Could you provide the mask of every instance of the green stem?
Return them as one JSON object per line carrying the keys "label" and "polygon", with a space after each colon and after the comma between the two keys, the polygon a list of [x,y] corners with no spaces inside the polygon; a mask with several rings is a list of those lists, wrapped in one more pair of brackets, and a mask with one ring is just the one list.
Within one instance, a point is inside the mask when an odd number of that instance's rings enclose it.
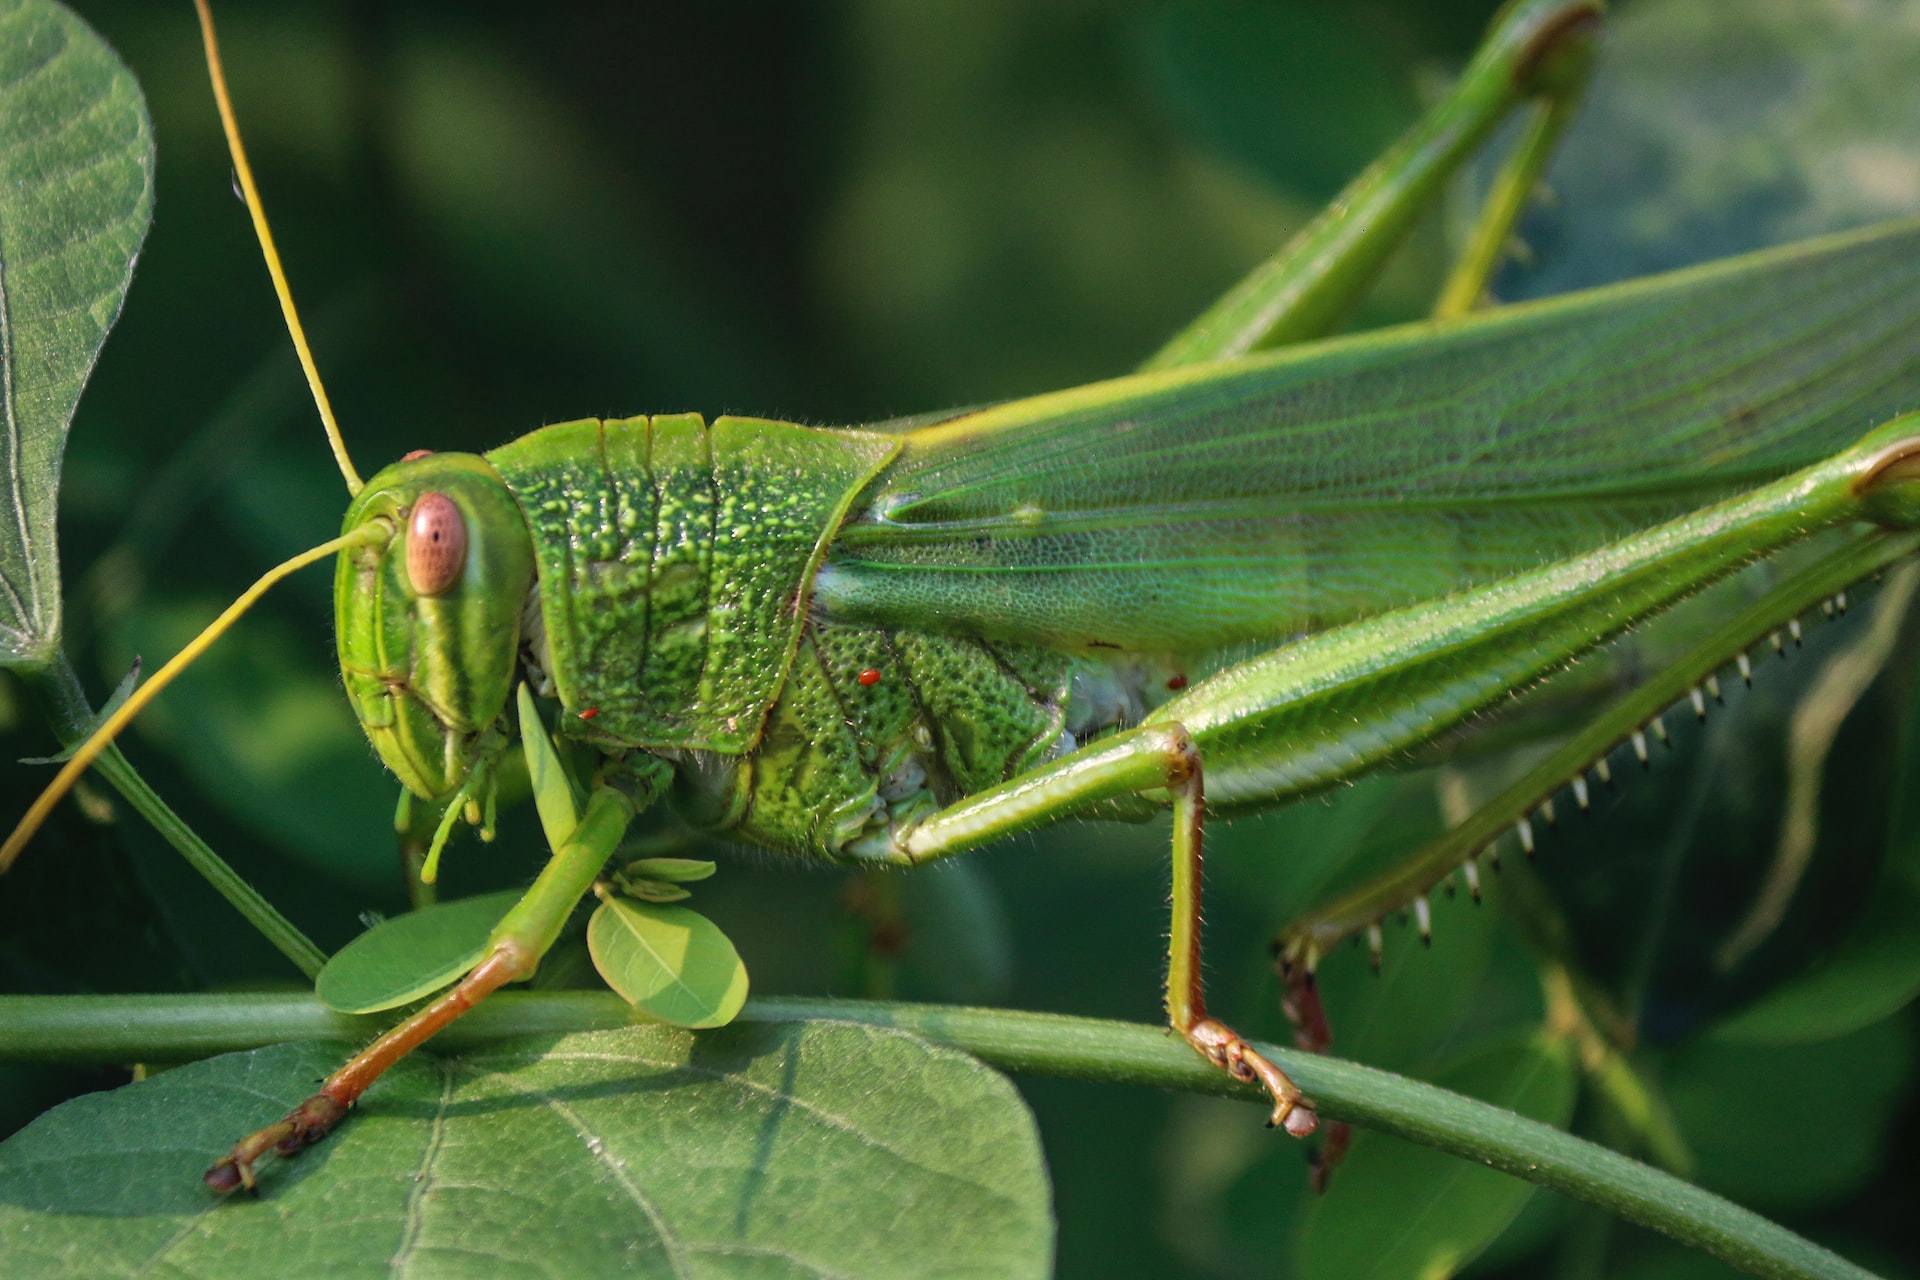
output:
{"label": "green stem", "polygon": [[[94,767],[210,885],[311,981],[326,963],[326,955],[231,868],[148,785],[115,746],[107,748]],[[71,746],[91,733],[95,713],[63,651],[45,669],[20,669],[18,673],[33,690],[62,746]]]}
{"label": "green stem", "polygon": [[[1869,1273],[1749,1211],[1661,1171],[1511,1112],[1373,1068],[1263,1044],[1255,1047],[1282,1067],[1316,1100],[1325,1118],[1353,1122],[1446,1151],[1597,1205],[1764,1277],[1841,1277],[1870,1280]],[[226,994],[186,996],[0,997],[0,1061],[175,1061],[295,1039],[326,1038],[359,1043],[380,1026],[379,1020],[336,1014],[307,995]],[[799,998],[761,998],[748,1001],[740,1022],[782,1022],[827,1019],[901,1028],[1012,1071],[1264,1100],[1264,1095],[1210,1067],[1161,1027],[1004,1010]],[[615,1028],[639,1021],[619,998],[603,993],[507,993],[493,997],[436,1038],[445,1049],[469,1048],[506,1038]]]}

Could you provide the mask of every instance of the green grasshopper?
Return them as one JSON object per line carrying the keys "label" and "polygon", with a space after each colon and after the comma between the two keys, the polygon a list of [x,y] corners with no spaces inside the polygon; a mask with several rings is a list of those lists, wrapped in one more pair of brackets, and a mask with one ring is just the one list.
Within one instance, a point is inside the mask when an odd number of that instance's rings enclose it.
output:
{"label": "green grasshopper", "polygon": [[[1727,573],[1826,528],[1851,537],[1755,607],[1745,635],[1703,657],[1714,667],[1823,597],[1913,551],[1920,394],[1919,226],[1881,228],[1540,304],[1469,316],[1585,75],[1600,7],[1589,0],[1532,0],[1508,6],[1451,95],[1316,221],[1129,378],[879,430],[833,431],[757,419],[684,414],[551,425],[484,455],[413,455],[360,482],[323,408],[352,497],[342,535],[263,578],[334,555],[341,673],[369,740],[416,800],[443,812],[436,847],[459,814],[485,812],[502,757],[515,737],[566,775],[540,793],[554,856],[454,987],[359,1054],[283,1120],[244,1139],[207,1174],[215,1189],[253,1188],[257,1161],[320,1141],[381,1072],[495,989],[531,975],[640,812],[667,802],[695,826],[799,858],[875,867],[916,867],[1070,815],[1138,819],[1172,808],[1173,898],[1167,993],[1168,1022],[1208,1061],[1271,1095],[1271,1123],[1303,1136],[1317,1125],[1311,1100],[1205,1007],[1199,974],[1202,819],[1278,805],[1379,769]],[[1532,120],[1440,302],[1441,323],[1302,345],[1331,331],[1424,205],[1502,119],[1522,109]],[[1297,1012],[1313,1027],[1312,968],[1333,938],[1412,902],[1478,852],[1484,837],[1414,862],[1327,929],[1291,938]],[[3,866],[58,794],[200,647],[197,641],[101,726],[0,855]],[[1596,721],[1581,769],[1639,731],[1652,713],[1633,703]],[[1474,832],[1522,822],[1536,795],[1476,815]],[[564,749],[554,752],[521,686],[550,702]],[[236,134],[235,161],[272,256]]]}

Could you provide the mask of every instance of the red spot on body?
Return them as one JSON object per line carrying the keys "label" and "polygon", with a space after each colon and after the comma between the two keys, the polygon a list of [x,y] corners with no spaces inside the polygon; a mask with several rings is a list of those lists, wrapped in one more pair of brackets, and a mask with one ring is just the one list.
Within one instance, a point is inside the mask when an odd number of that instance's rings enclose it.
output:
{"label": "red spot on body", "polygon": [[1178,691],[1184,689],[1189,684],[1187,676],[1183,673],[1176,673],[1166,681],[1166,688],[1171,691]]}
{"label": "red spot on body", "polygon": [[409,462],[433,455],[433,451],[425,449],[416,449],[409,452],[402,456],[401,462]]}
{"label": "red spot on body", "polygon": [[578,718],[584,720],[589,720],[595,717],[599,714],[599,708],[595,707],[588,707],[578,713]]}
{"label": "red spot on body", "polygon": [[881,671],[874,669],[864,669],[857,676],[858,683],[864,687],[870,687],[878,683],[881,678]]}

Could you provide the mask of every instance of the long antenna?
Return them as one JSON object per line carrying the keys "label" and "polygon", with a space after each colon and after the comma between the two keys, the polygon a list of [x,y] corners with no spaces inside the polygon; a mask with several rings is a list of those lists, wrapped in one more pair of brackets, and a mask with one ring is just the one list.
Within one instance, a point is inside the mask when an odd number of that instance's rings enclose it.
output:
{"label": "long antenna", "polygon": [[[287,325],[337,463],[351,495],[360,492],[363,484],[349,457],[291,295],[238,130],[221,63],[212,15],[206,0],[195,0],[200,22],[212,88],[244,200],[250,214]],[[0,869],[4,868],[5,858],[0,856]]]}
{"label": "long antenna", "polygon": [[0,873],[4,873],[77,779],[109,746],[126,724],[276,583],[298,569],[340,551],[392,538],[392,529],[384,520],[374,519],[345,534],[295,556],[267,571],[194,639],[129,696],[123,704],[99,724],[48,785],[0,849]]}

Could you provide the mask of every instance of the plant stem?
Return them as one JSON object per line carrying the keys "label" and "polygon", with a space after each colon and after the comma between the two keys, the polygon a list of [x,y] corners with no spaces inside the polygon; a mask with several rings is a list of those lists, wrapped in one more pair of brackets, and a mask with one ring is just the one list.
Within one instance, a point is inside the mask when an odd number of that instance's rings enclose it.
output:
{"label": "plant stem", "polygon": [[[159,798],[116,747],[109,746],[94,767],[211,886],[311,981],[326,963],[326,954],[260,895]],[[36,696],[62,746],[71,746],[91,734],[95,713],[63,651],[45,669],[19,668],[18,673]]]}
{"label": "plant stem", "polygon": [[[1409,1079],[1340,1060],[1262,1044],[1255,1047],[1295,1078],[1329,1119],[1352,1122],[1455,1154],[1610,1210],[1762,1277],[1869,1277],[1869,1273],[1749,1211],[1659,1170],[1513,1113]],[[289,1040],[321,1037],[359,1043],[384,1025],[380,1020],[333,1013],[309,995],[247,994],[177,996],[0,997],[0,1061],[177,1061]],[[1239,1097],[1260,1103],[1264,1095],[1214,1069],[1159,1027],[1006,1010],[786,997],[750,999],[739,1021],[780,1022],[826,1019],[900,1028],[1012,1071]],[[612,994],[574,992],[498,994],[441,1034],[435,1046],[456,1051],[508,1038],[616,1028],[640,1021]]]}

